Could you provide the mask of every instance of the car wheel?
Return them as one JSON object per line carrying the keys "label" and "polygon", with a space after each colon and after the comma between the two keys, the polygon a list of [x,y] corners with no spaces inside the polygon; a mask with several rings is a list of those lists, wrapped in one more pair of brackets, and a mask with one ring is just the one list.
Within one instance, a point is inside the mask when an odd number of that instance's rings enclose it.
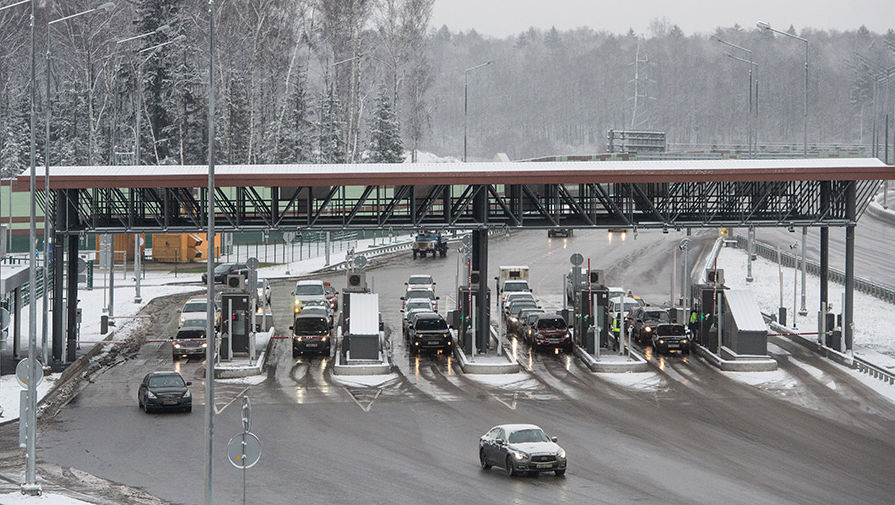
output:
{"label": "car wheel", "polygon": [[144,412],[147,414],[149,414],[151,410],[148,405],[149,404],[144,403],[143,406]]}
{"label": "car wheel", "polygon": [[187,413],[191,413],[191,411],[192,409],[190,405],[183,410]]}
{"label": "car wheel", "polygon": [[479,453],[481,467],[483,470],[487,470],[491,468],[492,465],[488,462],[483,449],[480,449],[480,455]]}
{"label": "car wheel", "polygon": [[566,471],[565,469],[560,469],[562,470],[555,470],[554,472],[556,477],[562,477],[564,476]]}
{"label": "car wheel", "polygon": [[505,466],[505,472],[508,477],[512,477],[516,475],[516,470],[514,464],[513,464],[511,456],[507,456]]}

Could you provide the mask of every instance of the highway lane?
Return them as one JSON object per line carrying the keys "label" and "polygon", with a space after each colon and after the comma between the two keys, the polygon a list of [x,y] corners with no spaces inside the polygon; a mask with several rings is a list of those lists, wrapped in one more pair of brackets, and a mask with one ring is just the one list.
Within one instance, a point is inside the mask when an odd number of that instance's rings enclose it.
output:
{"label": "highway lane", "polygon": [[[630,503],[886,503],[895,489],[891,476],[891,455],[895,449],[894,408],[832,365],[779,339],[774,340],[783,369],[792,379],[792,387],[764,388],[744,385],[695,357],[650,358],[654,387],[626,387],[614,378],[593,373],[566,355],[527,354],[524,344],[516,346],[521,356],[530,356],[528,370],[501,383],[465,375],[446,357],[410,357],[400,338],[399,296],[410,273],[427,272],[436,278],[442,310],[452,308],[456,251],[444,259],[411,260],[409,252],[368,273],[381,299],[384,320],[391,337],[397,374],[378,387],[344,386],[332,373],[326,357],[292,357],[288,340],[275,341],[267,377],[262,384],[217,383],[219,409],[246,387],[253,402],[253,429],[261,438],[265,450],[259,465],[249,471],[249,493],[256,505],[300,500],[304,503]],[[127,377],[136,382],[147,367],[170,364],[170,349],[147,346],[134,358],[101,375],[51,423],[41,426],[39,457],[148,491],[174,503],[202,503],[202,415],[198,408],[191,414],[142,414],[128,388]],[[547,241],[544,232],[521,232],[508,239],[491,239],[489,269],[496,274],[498,264],[530,264],[533,284],[545,307],[558,307],[569,254],[578,251],[599,260],[613,285],[622,285],[659,303],[668,298],[669,252],[681,236],[641,233],[637,241],[609,242],[605,232],[577,233],[572,239]],[[493,425],[507,422],[535,422],[557,437],[569,453],[570,469],[565,479],[548,475],[508,479],[497,469],[478,469],[476,438]],[[226,440],[241,430],[238,409],[230,406],[216,418],[216,493],[219,502],[238,501],[242,474],[225,461]],[[276,282],[273,303],[277,326],[287,326],[291,283]],[[343,273],[327,277],[341,287]],[[192,385],[201,400],[202,382]]]}
{"label": "highway lane", "polygon": [[[895,288],[895,263],[890,259],[895,249],[895,227],[889,222],[880,219],[873,214],[865,212],[858,222],[855,231],[855,275],[867,279],[871,279],[891,288]],[[798,254],[801,254],[801,229],[790,232],[785,228],[756,229],[757,240],[781,247],[781,250],[789,251],[789,245],[796,241],[799,245]],[[830,228],[830,249],[829,258],[831,267],[844,271],[845,267],[845,228]],[[809,228],[806,246],[806,254],[809,259],[819,262],[820,236],[820,228]],[[745,236],[746,230],[738,229],[739,233]]]}

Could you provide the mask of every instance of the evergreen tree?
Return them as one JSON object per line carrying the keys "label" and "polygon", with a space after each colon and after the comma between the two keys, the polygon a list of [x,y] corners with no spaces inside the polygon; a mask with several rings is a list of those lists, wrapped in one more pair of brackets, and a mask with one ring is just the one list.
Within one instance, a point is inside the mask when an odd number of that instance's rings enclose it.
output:
{"label": "evergreen tree", "polygon": [[[10,177],[18,175],[30,166],[30,107],[27,101],[21,100],[13,107],[9,109],[9,116],[3,123],[3,136],[4,142],[0,151],[0,169],[3,177]],[[38,165],[43,164],[41,153],[38,149]]]}
{"label": "evergreen tree", "polygon": [[238,75],[231,80],[227,98],[228,106],[227,111],[228,115],[227,128],[228,133],[227,146],[227,159],[230,164],[248,163],[249,127],[248,92],[244,76]]}
{"label": "evergreen tree", "polygon": [[62,88],[53,99],[51,131],[50,159],[52,164],[59,165],[82,165],[87,164],[87,137],[88,119],[86,113],[86,95],[81,85],[76,82],[67,81],[62,84]]}
{"label": "evergreen tree", "polygon": [[370,140],[365,160],[370,163],[402,163],[404,158],[403,144],[400,134],[400,126],[390,103],[385,93],[381,92],[377,98],[377,106],[374,114],[370,121]]}
{"label": "evergreen tree", "polygon": [[346,146],[344,137],[344,122],[341,116],[341,104],[332,87],[330,87],[328,93],[321,98],[320,111],[318,126],[318,163],[343,163],[347,162]]}
{"label": "evergreen tree", "polygon": [[314,127],[308,102],[307,79],[304,69],[299,67],[297,74],[296,81],[289,94],[286,104],[286,109],[281,119],[275,127],[269,130],[270,135],[275,136],[274,148],[269,150],[268,163],[307,163],[313,161],[314,140]]}

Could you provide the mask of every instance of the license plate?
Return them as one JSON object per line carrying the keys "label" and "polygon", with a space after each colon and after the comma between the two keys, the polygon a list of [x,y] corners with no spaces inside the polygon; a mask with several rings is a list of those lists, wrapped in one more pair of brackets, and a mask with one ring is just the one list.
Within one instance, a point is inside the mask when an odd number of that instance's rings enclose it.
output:
{"label": "license plate", "polygon": [[309,342],[305,344],[307,345],[305,346],[310,347],[317,347],[318,345],[318,343],[316,342]]}
{"label": "license plate", "polygon": [[165,405],[175,405],[178,403],[177,400],[164,400],[163,403]]}
{"label": "license plate", "polygon": [[539,463],[541,464],[537,464],[537,468],[551,468],[553,465],[550,463]]}
{"label": "license plate", "polygon": [[669,343],[668,346],[670,348],[679,348],[680,345],[677,343]]}

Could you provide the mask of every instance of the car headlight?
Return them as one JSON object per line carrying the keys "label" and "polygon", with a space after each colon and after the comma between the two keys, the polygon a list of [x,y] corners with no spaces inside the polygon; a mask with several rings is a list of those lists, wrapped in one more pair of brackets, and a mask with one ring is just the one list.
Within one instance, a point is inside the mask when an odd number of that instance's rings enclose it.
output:
{"label": "car headlight", "polygon": [[563,459],[566,457],[566,453],[564,449],[560,448],[558,452],[557,453],[557,458],[562,459]]}
{"label": "car headlight", "polygon": [[201,347],[203,348],[207,348],[207,343],[202,343]]}
{"label": "car headlight", "polygon": [[659,344],[663,344],[664,342],[664,340],[663,339],[659,339],[658,342]]}
{"label": "car headlight", "polygon": [[147,398],[151,399],[155,399],[157,398],[155,394],[151,391],[147,391]]}
{"label": "car headlight", "polygon": [[188,389],[185,394],[184,393],[183,398],[191,398],[191,393]]}
{"label": "car headlight", "polygon": [[527,454],[523,452],[519,451],[513,451],[513,455],[516,460],[522,460],[527,458]]}
{"label": "car headlight", "polygon": [[644,331],[647,332],[651,332],[652,330],[652,328],[648,326],[646,326],[645,328],[644,326]]}
{"label": "car headlight", "polygon": [[179,324],[182,326],[183,325],[185,321],[185,317],[183,316],[181,316],[179,320]]}
{"label": "car headlight", "polygon": [[686,344],[688,339],[687,338],[683,338],[682,340],[681,338],[681,343],[684,344]]}
{"label": "car headlight", "polygon": [[174,346],[175,349],[178,349],[182,346],[179,343],[175,343]]}

